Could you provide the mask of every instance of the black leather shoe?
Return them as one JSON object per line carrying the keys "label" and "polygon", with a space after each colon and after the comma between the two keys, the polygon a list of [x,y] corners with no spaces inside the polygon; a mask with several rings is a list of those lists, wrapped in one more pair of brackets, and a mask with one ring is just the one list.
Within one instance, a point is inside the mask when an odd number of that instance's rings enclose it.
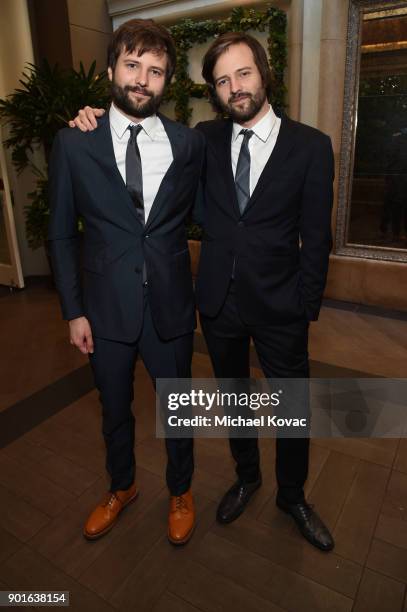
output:
{"label": "black leather shoe", "polygon": [[307,504],[306,502],[290,504],[277,496],[276,503],[279,508],[293,517],[302,534],[311,544],[324,551],[331,551],[334,547],[334,541],[328,529],[314,510],[312,505]]}
{"label": "black leather shoe", "polygon": [[228,490],[222,499],[218,507],[216,518],[219,523],[229,523],[235,520],[241,515],[255,491],[261,486],[262,481],[261,476],[257,481],[246,483],[238,481]]}

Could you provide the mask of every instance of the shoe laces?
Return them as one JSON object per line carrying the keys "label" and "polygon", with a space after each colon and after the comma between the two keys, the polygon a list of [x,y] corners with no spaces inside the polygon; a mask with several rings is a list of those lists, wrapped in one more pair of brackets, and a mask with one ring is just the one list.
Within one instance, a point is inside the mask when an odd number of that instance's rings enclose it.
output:
{"label": "shoe laces", "polygon": [[175,496],[175,511],[183,512],[187,511],[187,504],[186,500],[184,496]]}
{"label": "shoe laces", "polygon": [[116,497],[118,496],[114,493],[111,493],[106,499],[106,500],[102,505],[106,507],[107,506],[112,507],[114,502],[119,499]]}
{"label": "shoe laces", "polygon": [[308,520],[310,518],[313,513],[314,504],[309,504],[305,502],[302,504],[300,504],[299,509],[302,516],[303,516],[304,520]]}

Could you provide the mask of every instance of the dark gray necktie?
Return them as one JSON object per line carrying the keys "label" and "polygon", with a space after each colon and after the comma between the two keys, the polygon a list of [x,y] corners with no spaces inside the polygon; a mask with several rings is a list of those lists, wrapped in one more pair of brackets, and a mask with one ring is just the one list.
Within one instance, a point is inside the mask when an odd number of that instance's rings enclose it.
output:
{"label": "dark gray necktie", "polygon": [[249,141],[254,132],[251,130],[243,129],[238,133],[243,135],[243,140],[240,151],[236,168],[235,181],[236,191],[240,212],[242,215],[250,198],[250,161]]}
{"label": "dark gray necktie", "polygon": [[[137,136],[143,128],[139,123],[138,125],[129,125],[130,135],[126,152],[126,186],[130,194],[135,205],[138,217],[143,226],[145,225],[145,214],[143,194],[142,166],[140,153],[137,141]],[[142,267],[142,282],[146,285],[147,277],[147,273],[145,260]]]}
{"label": "dark gray necktie", "polygon": [[139,219],[143,226],[145,224],[145,214],[143,196],[143,191],[142,168],[140,152],[137,142],[137,136],[143,128],[140,124],[136,125],[129,125],[130,136],[127,147],[126,154],[126,186],[134,202]]}

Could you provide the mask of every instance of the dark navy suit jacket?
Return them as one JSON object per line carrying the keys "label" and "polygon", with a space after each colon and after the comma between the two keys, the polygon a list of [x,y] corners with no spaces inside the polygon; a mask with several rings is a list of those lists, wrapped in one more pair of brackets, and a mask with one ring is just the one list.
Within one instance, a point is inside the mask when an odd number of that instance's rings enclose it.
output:
{"label": "dark navy suit jacket", "polygon": [[[108,117],[106,114],[95,131],[84,133],[76,129],[65,128],[58,132],[53,147],[50,163],[50,203],[51,211],[48,237],[56,285],[59,292],[64,318],[68,320],[84,315],[88,318],[94,335],[124,342],[134,342],[139,335],[143,319],[143,302],[142,269],[145,261],[148,277],[150,306],[157,331],[163,339],[170,339],[192,331],[196,323],[189,253],[185,228],[185,217],[194,202],[201,169],[204,149],[204,139],[200,133],[159,115],[170,140],[174,159],[162,181],[145,226],[139,222],[135,207],[116,164]],[[79,252],[78,217],[83,219],[84,227],[81,258]]]}
{"label": "dark navy suit jacket", "polygon": [[231,163],[231,140],[233,123],[229,120],[217,120],[200,123],[196,127],[206,138],[206,161],[202,184],[203,214],[195,211],[196,218],[202,217],[204,230],[196,288],[197,305],[202,314],[213,317],[219,312],[226,297],[235,260],[234,276],[240,316],[247,324],[258,325],[292,320],[304,317],[309,320],[317,320],[326,281],[331,245],[331,214],[333,197],[334,160],[330,138],[318,130],[283,117],[276,144],[243,214],[239,211]]}

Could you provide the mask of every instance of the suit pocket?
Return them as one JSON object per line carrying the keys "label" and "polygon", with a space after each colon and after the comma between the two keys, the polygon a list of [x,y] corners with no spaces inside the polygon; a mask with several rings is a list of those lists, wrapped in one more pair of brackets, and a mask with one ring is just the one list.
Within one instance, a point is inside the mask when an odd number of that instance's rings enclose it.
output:
{"label": "suit pocket", "polygon": [[189,267],[190,265],[190,257],[189,248],[186,248],[171,256],[172,258],[173,265],[178,269],[184,269]]}
{"label": "suit pocket", "polygon": [[188,245],[185,240],[181,244],[177,244],[165,247],[165,245],[159,244],[154,243],[153,237],[147,242],[144,244],[154,251],[167,258],[173,258],[181,255],[189,251]]}
{"label": "suit pocket", "polygon": [[286,258],[299,258],[299,248],[296,244],[291,247],[266,244],[258,244],[260,243],[250,245],[251,252],[259,255],[260,256],[283,257]]}
{"label": "suit pocket", "polygon": [[181,256],[184,255],[186,254],[184,253],[189,253],[189,247],[187,247],[181,250],[176,252],[177,253],[172,253],[171,255],[176,258]]}
{"label": "suit pocket", "polygon": [[128,251],[135,248],[134,244],[123,242],[116,242],[112,244],[108,244],[104,243],[100,246],[93,245],[89,246],[85,244],[82,259],[83,269],[96,274],[103,275],[107,272],[109,267],[113,265],[126,255]]}
{"label": "suit pocket", "polygon": [[101,249],[95,250],[90,249],[85,247],[82,254],[82,266],[85,271],[89,272],[103,276],[105,267],[105,247]]}

